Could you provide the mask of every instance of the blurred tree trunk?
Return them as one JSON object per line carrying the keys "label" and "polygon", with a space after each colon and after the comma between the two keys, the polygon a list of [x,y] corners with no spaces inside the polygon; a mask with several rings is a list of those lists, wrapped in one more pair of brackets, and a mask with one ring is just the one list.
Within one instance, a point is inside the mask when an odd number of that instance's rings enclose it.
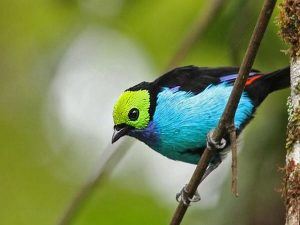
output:
{"label": "blurred tree trunk", "polygon": [[298,56],[296,59],[292,58],[291,67],[291,95],[288,101],[289,112],[288,133],[286,146],[287,150],[286,161],[286,173],[285,186],[286,208],[286,225],[300,225],[300,59]]}
{"label": "blurred tree trunk", "polygon": [[300,0],[285,0],[282,4],[279,19],[279,23],[281,27],[281,35],[286,42],[290,45],[289,53],[291,57],[291,95],[288,100],[288,106],[289,118],[287,130],[286,151],[287,149],[286,162],[286,169],[284,193],[286,200],[286,225],[300,225]]}

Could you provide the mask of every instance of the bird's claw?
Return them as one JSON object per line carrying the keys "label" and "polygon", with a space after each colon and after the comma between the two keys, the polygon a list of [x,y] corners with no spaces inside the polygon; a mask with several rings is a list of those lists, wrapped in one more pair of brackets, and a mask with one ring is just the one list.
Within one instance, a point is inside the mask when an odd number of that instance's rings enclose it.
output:
{"label": "bird's claw", "polygon": [[210,131],[207,135],[207,148],[210,149],[214,149],[221,150],[225,148],[226,144],[226,141],[223,137],[220,142],[216,142],[213,137],[214,129]]}
{"label": "bird's claw", "polygon": [[187,185],[185,185],[181,190],[180,192],[176,194],[176,198],[177,202],[178,202],[182,201],[184,205],[189,206],[190,204],[188,203],[193,202],[197,202],[201,200],[201,198],[197,190],[192,198],[188,197],[188,195],[186,194],[188,194],[186,189]]}

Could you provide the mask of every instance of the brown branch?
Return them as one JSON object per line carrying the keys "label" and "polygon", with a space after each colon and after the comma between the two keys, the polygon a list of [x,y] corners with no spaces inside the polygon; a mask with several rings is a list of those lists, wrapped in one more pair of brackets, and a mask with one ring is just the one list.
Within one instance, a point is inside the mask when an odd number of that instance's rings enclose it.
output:
{"label": "brown branch", "polygon": [[171,69],[176,66],[180,64],[187,55],[196,42],[200,39],[207,30],[218,15],[222,9],[225,4],[226,0],[214,0],[209,4],[209,8],[206,11],[204,15],[201,14],[196,21],[192,27],[189,31],[189,32],[182,41],[182,42],[172,58],[168,64],[167,69]]}
{"label": "brown branch", "polygon": [[[218,126],[215,130],[213,134],[213,138],[216,142],[220,142],[226,131],[226,126],[228,122],[233,121],[234,116],[236,111],[239,100],[243,91],[249,73],[252,67],[255,57],[269,21],[275,5],[276,0],[265,0],[263,7],[261,11],[249,44],[241,66],[239,70],[239,75],[235,81],[233,89],[225,109],[219,122]],[[187,194],[188,197],[192,198],[198,187],[213,153],[214,149],[210,149],[206,148],[186,188]],[[179,225],[181,222],[187,210],[188,206],[184,204],[181,199],[171,221],[170,225]],[[187,200],[189,204],[189,200],[187,199]]]}

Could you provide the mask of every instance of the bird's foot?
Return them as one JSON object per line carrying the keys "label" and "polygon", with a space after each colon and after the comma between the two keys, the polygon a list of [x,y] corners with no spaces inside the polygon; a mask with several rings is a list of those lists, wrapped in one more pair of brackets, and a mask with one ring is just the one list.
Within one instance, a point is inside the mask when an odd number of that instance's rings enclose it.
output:
{"label": "bird's foot", "polygon": [[226,141],[223,137],[220,142],[216,142],[213,137],[214,129],[212,129],[207,135],[207,148],[210,149],[223,150],[225,148],[226,144]]}
{"label": "bird's foot", "polygon": [[178,202],[182,201],[184,205],[189,206],[189,203],[192,202],[197,202],[201,200],[201,198],[197,190],[192,198],[188,197],[188,195],[186,194],[188,194],[186,189],[187,185],[185,185],[181,190],[180,192],[176,194],[176,198],[177,202]]}

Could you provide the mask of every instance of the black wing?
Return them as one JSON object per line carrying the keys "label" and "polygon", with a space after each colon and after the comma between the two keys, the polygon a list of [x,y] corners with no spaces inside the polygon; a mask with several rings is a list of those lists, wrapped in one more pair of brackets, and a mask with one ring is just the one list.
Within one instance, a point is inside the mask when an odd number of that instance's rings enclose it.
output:
{"label": "black wing", "polygon": [[[190,66],[178,67],[166,73],[154,81],[153,85],[158,88],[165,87],[173,88],[174,87],[179,87],[179,90],[190,91],[194,93],[199,93],[203,91],[206,87],[212,84],[218,84],[222,82],[222,78],[232,75],[238,74],[239,68],[237,67],[221,67],[217,68],[199,67],[194,66]],[[235,78],[231,79],[225,80],[230,83],[234,82]],[[251,70],[251,72],[259,72],[256,70]]]}

